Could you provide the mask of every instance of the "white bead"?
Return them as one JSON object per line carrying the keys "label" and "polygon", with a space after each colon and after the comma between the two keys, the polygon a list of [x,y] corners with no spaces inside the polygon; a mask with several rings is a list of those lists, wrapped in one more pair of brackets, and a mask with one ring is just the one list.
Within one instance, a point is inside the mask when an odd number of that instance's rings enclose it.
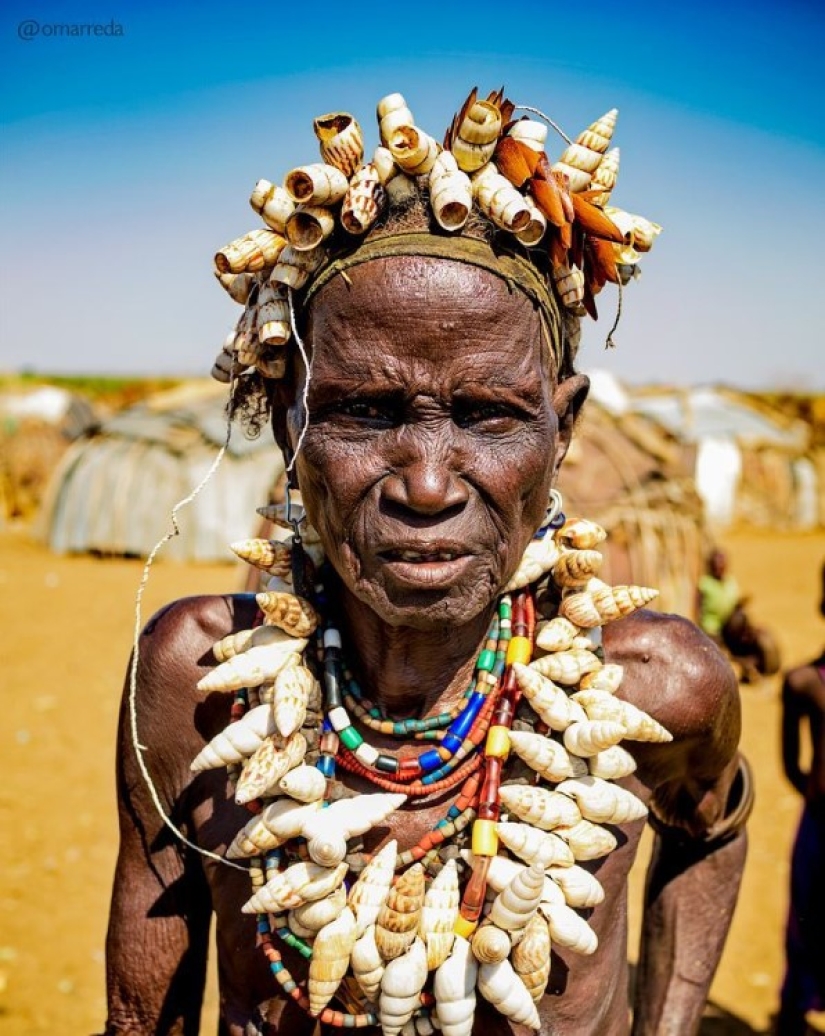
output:
{"label": "white bead", "polygon": [[365,742],[362,742],[355,751],[355,756],[363,763],[368,766],[373,766],[379,755],[378,750]]}
{"label": "white bead", "polygon": [[344,708],[340,706],[331,710],[328,714],[329,721],[335,731],[339,732],[350,726],[351,722],[348,714]]}
{"label": "white bead", "polygon": [[324,633],[323,643],[325,648],[335,648],[339,649],[342,647],[342,643],[340,633],[336,628],[328,628]]}

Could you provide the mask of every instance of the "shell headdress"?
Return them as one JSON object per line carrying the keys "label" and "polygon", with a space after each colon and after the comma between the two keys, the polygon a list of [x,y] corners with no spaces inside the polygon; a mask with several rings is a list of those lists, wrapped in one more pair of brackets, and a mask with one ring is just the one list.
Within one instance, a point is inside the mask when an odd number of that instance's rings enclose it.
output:
{"label": "shell headdress", "polygon": [[[587,955],[598,947],[587,913],[605,898],[595,871],[619,841],[610,826],[642,820],[647,807],[627,789],[612,783],[632,775],[635,763],[620,741],[670,739],[665,728],[618,698],[622,667],[604,663],[600,627],[651,601],[656,591],[630,586],[611,587],[598,579],[604,530],[586,520],[549,519],[532,541],[500,598],[466,698],[447,714],[392,722],[364,697],[343,659],[341,637],[331,618],[301,595],[322,560],[321,543],[303,515],[286,523],[278,509],[261,509],[276,524],[275,539],[236,542],[234,552],[271,578],[257,600],[262,625],[227,636],[212,648],[217,665],[198,686],[233,694],[231,722],[194,760],[193,771],[226,766],[237,799],[254,814],[230,844],[226,857],[248,861],[252,892],[243,910],[257,915],[259,941],[283,993],[323,1023],[346,1028],[379,1025],[386,1036],[426,1036],[438,1027],[447,1036],[470,1036],[479,996],[514,1023],[539,1028],[538,1006],[549,979],[551,943]],[[518,108],[499,91],[481,99],[473,89],[441,140],[419,127],[403,96],[390,93],[377,104],[379,144],[367,159],[362,128],[352,115],[337,111],[314,120],[321,158],[287,172],[281,184],[259,180],[249,201],[265,224],[217,251],[217,278],[244,311],[212,371],[223,382],[248,371],[283,379],[296,324],[294,292],[302,303],[345,263],[376,254],[445,255],[458,237],[461,257],[499,273],[499,262],[556,322],[555,347],[575,352],[581,315],[596,316],[595,297],[608,281],[623,285],[661,228],[608,204],[618,171],[618,149],[611,147],[617,111],[601,116],[551,160],[545,150],[547,126],[533,118],[513,118]],[[369,856],[363,840],[414,796],[458,790],[446,816],[417,845],[402,849],[386,837]],[[433,227],[410,244],[377,232],[395,191],[427,200]],[[420,739],[440,746],[403,759],[368,743],[369,728],[408,742]],[[474,210],[485,216],[508,246],[482,258],[469,224]],[[281,940],[310,961],[305,982],[293,980],[277,948]],[[360,775],[380,791],[355,795],[336,776],[336,766]]]}
{"label": "shell headdress", "polygon": [[263,178],[254,186],[249,203],[265,224],[228,243],[215,254],[215,274],[227,293],[245,309],[214,363],[212,375],[223,382],[252,369],[266,378],[281,379],[287,371],[288,347],[293,338],[292,292],[302,291],[338,254],[355,251],[387,212],[390,196],[413,184],[428,197],[432,236],[460,237],[475,209],[496,227],[514,253],[542,267],[550,290],[560,303],[568,349],[576,352],[580,316],[597,317],[595,298],[607,282],[625,285],[637,271],[638,260],[650,249],[661,226],[609,204],[618,173],[620,149],[611,147],[618,111],[612,109],[580,133],[553,162],[546,150],[548,126],[532,117],[514,117],[520,108],[497,91],[482,99],[473,88],[441,141],[421,129],[401,93],[388,94],[377,105],[379,144],[368,157],[361,126],[351,114],[337,111],[313,120],[321,158],[288,171],[279,185]]}

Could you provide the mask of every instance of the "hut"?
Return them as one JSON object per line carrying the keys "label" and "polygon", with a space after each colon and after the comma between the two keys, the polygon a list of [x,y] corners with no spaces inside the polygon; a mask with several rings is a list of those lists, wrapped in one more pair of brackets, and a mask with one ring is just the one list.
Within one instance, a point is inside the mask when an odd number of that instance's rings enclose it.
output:
{"label": "hut", "polygon": [[50,385],[28,385],[22,379],[0,394],[0,525],[6,521],[29,521],[36,516],[51,477],[60,460],[73,441],[96,425],[98,418],[91,404],[83,398],[61,387]]}
{"label": "hut", "polygon": [[[92,552],[107,555],[146,556],[171,526],[171,512],[176,503],[188,496],[207,474],[227,436],[226,388],[211,382],[188,383],[116,414],[93,433],[77,441],[64,456],[53,477],[42,512],[42,536],[56,553]],[[178,517],[181,533],[167,544],[163,555],[180,560],[232,560],[227,543],[248,536],[258,506],[267,501],[269,489],[276,483],[284,465],[268,434],[250,440],[234,425],[224,458],[213,476]]]}
{"label": "hut", "polygon": [[820,475],[811,457],[811,430],[808,424],[734,390],[714,385],[683,390],[643,389],[632,394],[631,404],[633,411],[655,419],[682,442],[696,449],[695,474],[697,489],[704,502],[708,524],[718,531],[736,524],[787,529],[814,528],[820,521],[818,501]]}
{"label": "hut", "polygon": [[591,395],[576,430],[559,482],[568,515],[583,515],[599,522],[608,531],[603,577],[612,584],[633,583],[658,588],[659,596],[650,607],[694,618],[696,587],[707,545],[702,502],[696,490],[693,472],[696,452],[653,419],[632,411],[626,390],[610,376],[594,370],[591,374]]}

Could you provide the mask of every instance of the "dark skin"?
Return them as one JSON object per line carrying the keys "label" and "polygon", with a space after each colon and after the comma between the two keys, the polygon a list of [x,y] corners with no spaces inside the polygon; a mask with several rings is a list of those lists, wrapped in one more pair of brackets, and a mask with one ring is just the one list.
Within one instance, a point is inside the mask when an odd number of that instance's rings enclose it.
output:
{"label": "dark skin", "polygon": [[[587,382],[576,375],[557,384],[554,363],[543,350],[537,316],[528,299],[488,272],[445,260],[400,258],[371,261],[328,283],[313,301],[307,341],[313,350],[309,425],[297,464],[304,501],[337,573],[331,591],[349,655],[358,659],[361,686],[392,715],[425,715],[448,707],[465,688],[497,597],[542,518],[550,485],[564,456]],[[736,765],[740,720],[736,681],[719,651],[691,623],[645,611],[605,628],[606,658],[626,666],[620,694],[657,717],[675,736],[667,746],[630,743],[639,771],[623,781],[683,834],[659,839],[649,886],[633,1036],[695,1033],[731,917],[745,854],[744,833],[709,849],[701,836],[725,814]],[[124,710],[119,751],[119,799],[122,837],[107,944],[110,1035],[197,1032],[210,910],[216,912],[223,1034],[313,1032],[315,1022],[283,999],[255,943],[254,920],[239,911],[249,894],[248,876],[183,848],[163,825],[139,775]],[[153,619],[142,636],[138,694],[141,741],[164,806],[197,845],[221,854],[249,814],[234,804],[224,769],[192,776],[188,762],[228,721],[231,694],[201,695],[194,686],[214,663],[209,648],[220,637],[253,623],[254,599],[238,595],[179,601]],[[631,1030],[627,985],[627,878],[643,827],[642,821],[616,828],[621,847],[594,865],[607,897],[589,918],[601,945],[592,958],[555,950],[548,992],[541,1005],[542,1032],[554,1036],[626,1036]],[[414,844],[453,801],[449,794],[398,812],[371,834],[370,849],[395,836],[401,848]],[[278,437],[294,445],[304,416],[297,407],[275,412]],[[515,1028],[479,1000],[475,1032],[508,1034]],[[306,970],[286,953],[297,978]]]}
{"label": "dark skin", "polygon": [[[825,651],[819,657],[806,664],[790,670],[784,678],[782,692],[783,713],[782,724],[782,751],[784,772],[788,780],[810,805],[825,810],[825,675]],[[802,768],[801,752],[802,748],[801,731],[805,721],[808,726],[811,750],[811,761],[807,771]],[[821,571],[822,589],[820,612],[825,618],[825,564]]]}

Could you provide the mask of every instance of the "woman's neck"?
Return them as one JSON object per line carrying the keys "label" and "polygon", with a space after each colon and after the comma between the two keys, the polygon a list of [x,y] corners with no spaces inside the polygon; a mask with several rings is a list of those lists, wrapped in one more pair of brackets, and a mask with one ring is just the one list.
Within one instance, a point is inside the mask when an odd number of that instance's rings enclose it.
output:
{"label": "woman's neck", "polygon": [[346,592],[338,594],[330,587],[335,616],[339,623],[343,641],[343,654],[367,698],[381,706],[390,718],[422,717],[446,710],[462,697],[472,677],[479,652],[483,645],[495,607],[495,602],[474,620],[462,626],[442,626],[432,630],[389,626],[366,604]]}

